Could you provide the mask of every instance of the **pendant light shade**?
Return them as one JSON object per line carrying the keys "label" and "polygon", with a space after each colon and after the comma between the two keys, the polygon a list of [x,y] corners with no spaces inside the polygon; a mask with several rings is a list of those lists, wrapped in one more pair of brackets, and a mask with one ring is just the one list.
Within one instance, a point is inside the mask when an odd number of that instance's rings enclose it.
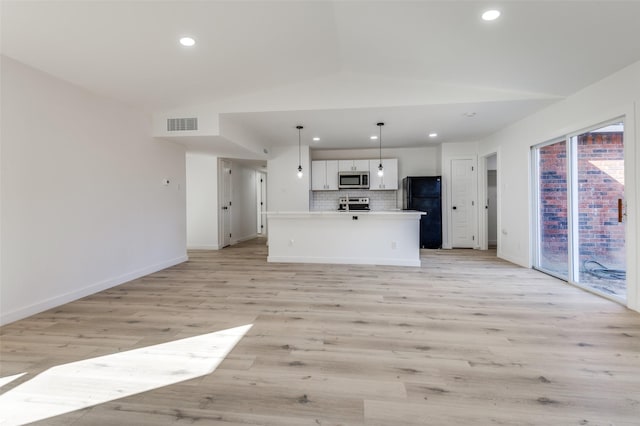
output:
{"label": "pendant light shade", "polygon": [[303,176],[303,173],[301,163],[301,129],[303,129],[303,126],[299,125],[295,127],[298,129],[299,153],[299,164],[297,170],[297,176],[300,180]]}
{"label": "pendant light shade", "polygon": [[381,132],[382,126],[384,126],[384,122],[380,122],[376,124],[379,128],[379,162],[378,171],[377,173],[380,178],[384,175],[384,171],[382,163],[381,152],[382,139]]}

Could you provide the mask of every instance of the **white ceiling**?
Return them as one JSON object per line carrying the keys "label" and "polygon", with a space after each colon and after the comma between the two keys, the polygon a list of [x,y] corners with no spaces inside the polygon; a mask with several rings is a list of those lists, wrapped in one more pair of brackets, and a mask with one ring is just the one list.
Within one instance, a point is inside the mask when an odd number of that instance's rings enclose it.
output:
{"label": "white ceiling", "polygon": [[[472,103],[461,103],[373,108],[287,111],[247,113],[225,113],[222,118],[232,120],[241,126],[265,137],[265,146],[282,145],[281,141],[298,144],[298,134],[294,124],[301,123],[305,128],[301,131],[303,143],[308,144],[313,148],[332,149],[354,149],[378,147],[379,140],[370,140],[370,136],[379,136],[378,122],[385,122],[382,131],[382,139],[384,147],[416,147],[445,142],[472,141],[487,135],[550,103],[544,100],[521,100],[515,101]],[[439,136],[431,139],[428,135],[434,131]],[[319,137],[320,141],[314,142],[312,137]],[[465,114],[476,114],[470,117]]]}
{"label": "white ceiling", "polygon": [[[223,117],[262,137],[265,147],[297,143],[296,124],[304,124],[305,143],[314,135],[322,137],[315,149],[371,147],[370,135],[377,133],[376,121],[384,121],[383,138],[385,146],[418,146],[429,143],[478,140],[640,59],[640,1],[411,1],[112,1],[2,1],[1,53],[92,91],[155,112],[192,108],[196,105],[213,105]],[[491,5],[503,11],[501,19],[490,23],[480,21],[480,13]],[[198,43],[192,48],[182,48],[176,41],[183,35],[192,35]],[[195,139],[198,151],[212,146],[205,138]],[[434,130],[441,136],[431,141],[425,134]],[[464,117],[465,112],[476,112],[473,118]]]}

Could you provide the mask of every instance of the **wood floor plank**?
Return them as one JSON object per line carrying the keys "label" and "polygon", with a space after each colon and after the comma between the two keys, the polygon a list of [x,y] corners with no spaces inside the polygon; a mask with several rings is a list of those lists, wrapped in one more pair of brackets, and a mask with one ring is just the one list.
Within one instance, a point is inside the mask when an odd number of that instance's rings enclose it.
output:
{"label": "wood floor plank", "polygon": [[257,239],[217,251],[190,251],[190,261],[0,328],[0,376],[29,373],[0,389],[3,393],[53,366],[96,356],[125,351],[248,324],[254,325],[212,374],[38,422],[43,425],[96,425],[119,424],[152,425],[194,424],[247,425],[421,425],[488,424],[521,425],[637,425],[640,418],[640,315],[612,302],[573,287],[546,275],[496,259],[495,253],[470,250],[422,250],[422,267],[267,263],[265,241]]}

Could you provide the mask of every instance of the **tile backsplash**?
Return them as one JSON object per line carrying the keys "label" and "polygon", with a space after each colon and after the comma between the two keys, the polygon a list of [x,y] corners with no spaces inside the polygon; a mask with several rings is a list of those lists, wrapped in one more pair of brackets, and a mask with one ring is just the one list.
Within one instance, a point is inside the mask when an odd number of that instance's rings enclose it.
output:
{"label": "tile backsplash", "polygon": [[397,205],[397,191],[381,191],[359,190],[352,190],[328,191],[312,191],[311,202],[311,211],[337,211],[340,197],[369,197],[370,201],[370,208],[372,211],[391,210],[402,207]]}

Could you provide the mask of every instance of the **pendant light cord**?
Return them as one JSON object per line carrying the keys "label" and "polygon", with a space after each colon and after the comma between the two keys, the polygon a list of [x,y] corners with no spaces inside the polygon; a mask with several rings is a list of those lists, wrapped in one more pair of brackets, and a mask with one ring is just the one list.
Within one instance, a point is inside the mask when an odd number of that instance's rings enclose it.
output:
{"label": "pendant light cord", "polygon": [[301,129],[303,129],[303,126],[299,125],[295,127],[298,129],[299,136],[298,134],[299,146],[299,165],[297,171],[298,169],[298,177],[301,178],[302,176],[301,157]]}
{"label": "pendant light cord", "polygon": [[376,124],[379,128],[379,170],[382,170],[381,151],[382,140],[381,131],[383,125],[384,127],[384,122],[380,122]]}
{"label": "pendant light cord", "polygon": [[379,163],[381,164],[381,150],[382,138],[381,133],[382,125],[379,124],[379,161],[380,159]]}
{"label": "pendant light cord", "polygon": [[297,127],[299,134],[299,166],[301,166],[301,132],[302,126],[297,126]]}

